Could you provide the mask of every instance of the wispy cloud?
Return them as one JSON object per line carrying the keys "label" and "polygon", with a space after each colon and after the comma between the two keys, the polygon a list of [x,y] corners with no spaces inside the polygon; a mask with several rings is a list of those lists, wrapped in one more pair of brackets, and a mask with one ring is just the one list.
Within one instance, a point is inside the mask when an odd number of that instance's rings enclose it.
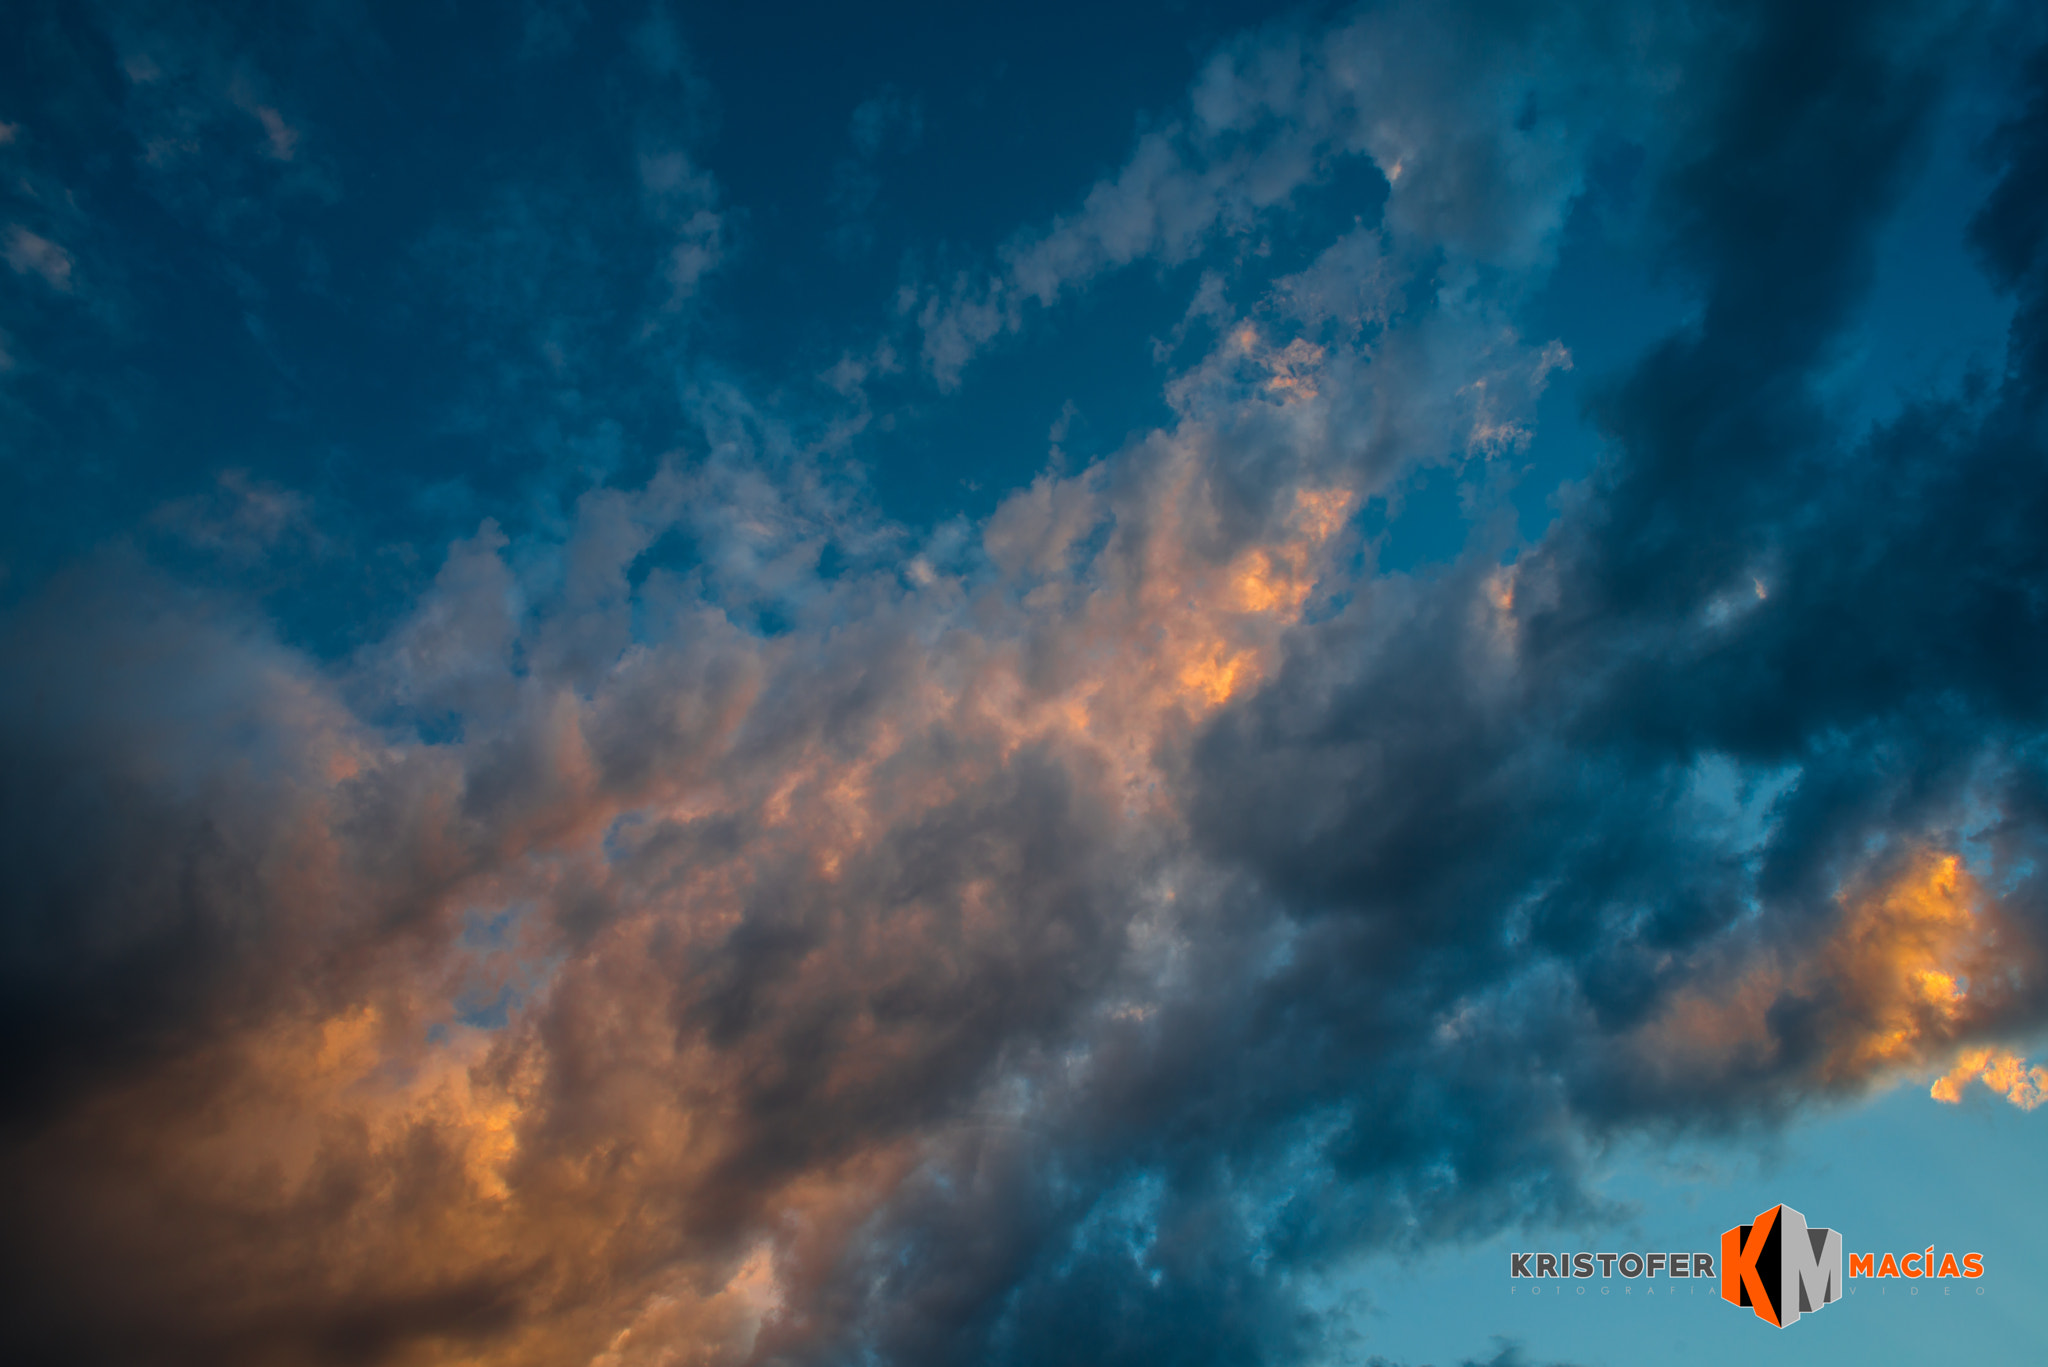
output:
{"label": "wispy cloud", "polygon": [[[1249,236],[1346,159],[1370,159],[1390,183],[1385,219],[1399,242],[1492,268],[1540,266],[1550,258],[1569,202],[1578,191],[1589,139],[1601,133],[1646,139],[1686,28],[1625,7],[1551,10],[1522,24],[1489,25],[1436,7],[1399,5],[1313,32],[1286,27],[1246,36],[1208,61],[1180,116],[1141,137],[1123,167],[1088,190],[1079,208],[1005,242],[994,267],[928,283],[907,304],[921,336],[924,362],[942,388],[956,385],[966,364],[993,339],[1022,327],[1028,305],[1044,307],[1100,275],[1144,260],[1185,262],[1219,238]],[[1541,120],[1521,119],[1511,101],[1542,110]]]}
{"label": "wispy cloud", "polygon": [[73,258],[62,246],[18,224],[8,226],[5,256],[10,267],[18,274],[33,274],[39,277],[52,289],[64,293],[72,292]]}

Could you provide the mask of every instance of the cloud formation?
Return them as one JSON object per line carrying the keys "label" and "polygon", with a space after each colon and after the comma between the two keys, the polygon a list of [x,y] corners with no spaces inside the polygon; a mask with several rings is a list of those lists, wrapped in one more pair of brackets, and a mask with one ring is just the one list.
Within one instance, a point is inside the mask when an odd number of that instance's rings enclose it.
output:
{"label": "cloud formation", "polygon": [[64,293],[71,292],[73,263],[69,253],[60,245],[17,224],[9,227],[5,254],[8,263],[17,274],[36,274],[52,289]]}
{"label": "cloud formation", "polygon": [[[957,384],[968,361],[996,339],[1023,326],[1027,305],[1048,306],[1102,274],[1146,260],[1172,265],[1192,259],[1219,237],[1249,248],[1296,197],[1330,178],[1345,161],[1367,159],[1388,182],[1383,228],[1397,249],[1446,254],[1464,271],[1503,267],[1511,275],[1548,262],[1595,136],[1655,138],[1655,117],[1669,93],[1691,24],[1648,7],[1594,3],[1510,15],[1485,8],[1456,16],[1419,3],[1369,7],[1323,30],[1282,23],[1230,43],[1205,64],[1182,114],[1140,137],[1126,164],[1090,189],[1077,209],[1005,242],[993,269],[961,272],[911,298],[926,366],[942,387]],[[1455,291],[1461,270],[1453,268],[1444,283]]]}
{"label": "cloud formation", "polygon": [[[480,522],[391,629],[325,661],[289,645],[258,611],[102,547],[11,610],[0,632],[0,870],[10,905],[0,960],[1,1341],[18,1360],[305,1363],[1295,1362],[1342,1337],[1342,1315],[1303,1293],[1351,1255],[1605,1211],[1585,1177],[1589,1146],[1631,1128],[1736,1126],[1915,1076],[1949,1101],[1973,1078],[2031,1106],[2043,1080],[2017,1053],[2048,1012],[2043,719],[2048,64],[1996,145],[2002,178],[1972,224],[1977,251],[2015,302],[2008,372],[1855,433],[1829,409],[1822,382],[1871,274],[1872,247],[1942,99],[1958,17],[1906,6],[1736,5],[1688,17],[1602,5],[1543,20],[1394,9],[1243,38],[1209,63],[1181,115],[1064,217],[917,306],[926,366],[943,385],[1035,304],[1144,257],[1172,262],[1280,207],[1334,155],[1369,156],[1388,182],[1383,222],[1353,224],[1248,301],[1213,290],[1187,316],[1214,336],[1167,384],[1172,421],[1076,472],[1047,471],[983,519],[913,534],[877,522],[735,390],[696,389],[697,433],[644,479],[589,488],[550,538]],[[1358,512],[1418,467],[1452,462],[1475,478],[1529,443],[1539,399],[1570,354],[1509,325],[1546,273],[1600,137],[1641,137],[1648,237],[1699,306],[1599,393],[1603,458],[1533,545],[1492,520],[1437,574],[1382,572]],[[723,260],[720,184],[666,144],[637,162],[677,302]],[[158,520],[252,559],[307,531],[311,497],[235,475]],[[559,243],[507,200],[519,241]]]}

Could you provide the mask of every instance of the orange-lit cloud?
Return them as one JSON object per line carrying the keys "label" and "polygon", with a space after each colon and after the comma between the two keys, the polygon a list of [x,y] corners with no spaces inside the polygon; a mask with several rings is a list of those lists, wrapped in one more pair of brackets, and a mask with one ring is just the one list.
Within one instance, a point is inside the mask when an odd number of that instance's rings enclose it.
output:
{"label": "orange-lit cloud", "polygon": [[[1696,988],[1679,992],[1638,1037],[1638,1046],[1656,1067],[1683,1073],[1764,1067],[1794,1044],[1803,1054],[1797,1070],[1821,1088],[1853,1088],[1896,1080],[1944,1059],[2003,1010],[2001,983],[2008,975],[1997,918],[1982,888],[1954,854],[1923,849],[1907,857],[1880,881],[1843,890],[1833,922],[1818,942],[1745,958],[1732,976],[1711,975]],[[1936,1099],[1954,1101],[1963,1083],[1978,1077],[2023,1106],[2033,1080],[2015,1058],[1983,1049],[1969,1049],[1933,1089]],[[1781,1038],[1776,1023],[1795,1010],[1804,1025],[1797,1041]]]}
{"label": "orange-lit cloud", "polygon": [[[221,895],[218,913],[276,925],[280,974],[171,1065],[100,1089],[10,1153],[44,1178],[7,1213],[62,1266],[88,1260],[140,1288],[106,1327],[115,1343],[170,1342],[187,1359],[289,1360],[360,1333],[362,1353],[393,1362],[676,1364],[740,1361],[760,1342],[802,1339],[813,1285],[920,1161],[928,1131],[977,1096],[1002,1052],[1074,1019],[1117,963],[1127,923],[1160,901],[1124,872],[1176,817],[1162,756],[1268,674],[1326,572],[1355,500],[1341,488],[1293,491],[1262,526],[1226,533],[1201,435],[1158,441],[1116,493],[1092,473],[1020,493],[989,524],[989,553],[1018,577],[976,593],[933,577],[831,639],[754,639],[703,613],[680,648],[627,650],[589,692],[509,676],[511,592],[493,527],[457,549],[419,613],[364,665],[412,697],[455,699],[493,724],[449,747],[384,745],[301,676],[246,668],[287,759],[291,800],[251,808],[244,838],[262,875]],[[584,592],[600,597],[659,486],[635,502],[592,505]],[[456,1004],[515,993],[502,1026],[471,1024]],[[165,756],[131,748],[145,762],[205,770],[231,751]],[[1079,534],[1108,529],[1085,562],[1068,549]]]}
{"label": "orange-lit cloud", "polygon": [[1989,1090],[2024,1110],[2034,1110],[2048,1100],[2048,1067],[2028,1066],[2025,1059],[2008,1051],[1982,1048],[1966,1050],[1957,1058],[1956,1066],[1931,1085],[1930,1094],[1935,1100],[1952,1104],[1960,1103],[1964,1088],[1972,1081],[1980,1081]]}

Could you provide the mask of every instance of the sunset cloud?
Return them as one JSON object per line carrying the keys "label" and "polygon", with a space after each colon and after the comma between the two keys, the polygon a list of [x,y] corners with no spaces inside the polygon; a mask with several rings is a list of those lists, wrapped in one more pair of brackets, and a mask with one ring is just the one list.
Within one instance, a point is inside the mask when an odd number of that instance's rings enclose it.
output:
{"label": "sunset cloud", "polygon": [[[21,402],[45,433],[134,411],[217,442],[187,471],[136,457],[119,529],[23,535],[0,626],[1,1138],[5,1347],[25,1361],[669,1366],[755,1363],[1301,1362],[1340,1343],[1327,1278],[1357,1257],[1617,1216],[1594,1171],[1619,1137],[1762,1127],[1910,1082],[1953,1104],[1975,1083],[2032,1112],[2048,1084],[2023,1047],[2048,1018],[2042,417],[2048,95],[2005,120],[1997,183],[1972,231],[2015,309],[2005,369],[1853,427],[1834,391],[1877,247],[1955,75],[1916,34],[1949,18],[1847,5],[1663,11],[1595,3],[1525,18],[1400,5],[1228,40],[1097,178],[978,250],[893,256],[845,340],[746,334],[726,291],[767,317],[882,251],[818,242],[821,275],[801,275],[753,165],[718,148],[761,114],[661,11],[614,42],[585,16],[499,34],[607,154],[522,124],[507,166],[553,168],[547,184],[400,162],[403,247],[374,262],[340,199],[283,196],[218,147],[225,99],[272,176],[326,157],[367,181],[304,53],[397,65],[419,35],[170,33],[122,18],[124,168],[194,233],[227,298],[211,345],[269,385],[216,428],[184,409],[183,337]],[[1125,349],[1156,369],[1141,417],[1091,447],[1063,390],[1048,464],[983,496],[981,448],[932,457],[999,337],[1087,345],[1060,309],[1142,261],[1175,293]],[[1674,316],[1623,344],[1554,333],[1547,293],[1585,272],[1586,214],[1685,289]],[[835,158],[946,156],[944,99],[862,77],[802,181],[824,214]],[[1545,468],[1567,380],[1585,408],[1585,465]],[[20,274],[69,289],[64,250],[21,227]],[[901,469],[960,503],[923,518],[887,505]],[[1457,536],[1442,554],[1404,551],[1434,496]],[[417,430],[459,451],[458,469],[415,467]]]}

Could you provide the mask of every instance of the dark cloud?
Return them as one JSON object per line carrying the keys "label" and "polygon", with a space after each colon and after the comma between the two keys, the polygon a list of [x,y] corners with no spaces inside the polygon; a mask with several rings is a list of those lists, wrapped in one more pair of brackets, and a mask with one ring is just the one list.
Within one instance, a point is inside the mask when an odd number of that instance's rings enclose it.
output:
{"label": "dark cloud", "polygon": [[[1815,380],[1869,274],[1869,243],[1920,135],[1937,67],[1901,53],[1894,19],[1861,11],[1857,21],[1809,7],[1752,16],[1688,158],[1660,186],[1675,259],[1703,281],[1698,324],[1660,343],[1597,403],[1611,457],[1546,540],[1517,561],[1498,615],[1474,611],[1483,564],[1436,584],[1360,598],[1344,618],[1297,636],[1286,671],[1258,699],[1219,722],[1198,753],[1197,829],[1312,913],[1312,934],[1418,989],[1425,1010],[1444,1010],[1541,962],[1565,978],[1597,1032],[1560,1034],[1548,1065],[1576,1075],[1573,1102],[1597,1115],[1770,1104],[1775,1089],[1802,1092],[1877,1006],[1822,1002],[1788,988],[1759,1057],[1710,1089],[1684,1070],[1655,1087],[1601,1043],[1647,1022],[1734,944],[1760,937],[1797,962],[1848,918],[1829,894],[1856,874],[1873,842],[1952,846],[1972,793],[1987,799],[2037,766],[2043,565],[2035,535],[2044,489],[2029,317],[2016,318],[2011,376],[1975,399],[1923,403],[1860,440],[1830,422]],[[1683,795],[1709,761],[1732,764],[1730,784],[1774,791],[1759,842],[1737,849]],[[2038,958],[2038,894],[2026,879],[2001,904],[2014,965]],[[2014,222],[2030,181],[2016,159],[1978,225]],[[2029,968],[2022,996],[1984,1025],[2016,1030],[2038,1018],[2039,987]],[[2002,140],[2026,148],[2024,124]]]}

